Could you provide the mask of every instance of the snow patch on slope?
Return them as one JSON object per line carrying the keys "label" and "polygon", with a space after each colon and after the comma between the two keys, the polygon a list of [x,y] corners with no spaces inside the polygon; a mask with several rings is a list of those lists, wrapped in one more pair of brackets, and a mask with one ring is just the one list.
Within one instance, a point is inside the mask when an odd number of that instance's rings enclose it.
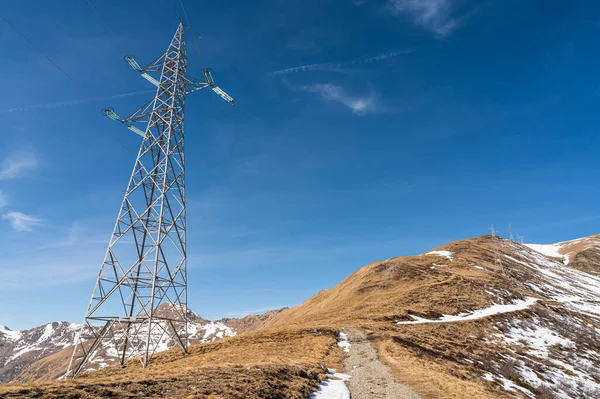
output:
{"label": "snow patch on slope", "polygon": [[413,315],[409,315],[415,320],[411,321],[400,321],[395,324],[412,324],[435,323],[441,323],[474,320],[494,315],[518,311],[526,309],[537,301],[538,301],[538,298],[528,297],[523,300],[518,300],[511,304],[495,304],[487,308],[476,310],[472,312],[455,315],[445,315],[440,319],[434,320],[422,318]]}
{"label": "snow patch on slope", "polygon": [[558,253],[563,247],[565,243],[559,243],[555,244],[523,244],[533,250],[542,254],[549,257],[558,258],[563,259],[563,262],[566,266],[569,262],[569,256]]}
{"label": "snow patch on slope", "polygon": [[547,327],[539,325],[540,320],[533,318],[531,322],[524,322],[517,319],[513,321],[514,325],[513,324],[503,337],[505,341],[514,344],[520,344],[528,348],[529,353],[545,358],[549,356],[549,348],[553,346],[559,346],[567,348],[572,348],[575,346],[574,342]]}
{"label": "snow patch on slope", "polygon": [[[545,394],[558,399],[583,398],[600,398],[600,373],[597,368],[600,361],[600,330],[588,322],[590,317],[600,321],[600,277],[567,266],[568,260],[559,252],[564,245],[579,244],[584,239],[549,245],[535,245],[522,246],[508,241],[503,244],[504,248],[510,249],[512,256],[503,255],[511,263],[524,266],[525,271],[523,284],[537,293],[554,310],[558,306],[563,312],[536,311],[533,317],[521,318],[516,316],[497,321],[494,326],[498,331],[489,342],[495,348],[506,347],[508,351],[503,360],[491,367],[487,365],[484,379],[497,382],[507,391],[520,391],[529,397]],[[562,252],[568,252],[566,247]]]}
{"label": "snow patch on slope", "polygon": [[346,333],[340,332],[339,335],[340,340],[338,341],[337,345],[342,348],[343,348],[344,352],[348,353],[350,349],[351,345],[348,339],[348,337]]}
{"label": "snow patch on slope", "polygon": [[444,250],[434,250],[436,251],[431,251],[424,254],[427,255],[435,255],[445,257],[451,260],[452,260],[452,255],[454,254],[450,251]]}
{"label": "snow patch on slope", "polygon": [[600,303],[597,299],[600,295],[600,277],[595,276],[566,266],[562,263],[553,260],[536,251],[531,251],[522,247],[514,249],[516,253],[526,261],[520,260],[504,255],[509,259],[525,266],[536,273],[540,278],[535,282],[526,282],[528,286],[548,298],[557,301],[570,310],[600,318]]}
{"label": "snow patch on slope", "polygon": [[351,376],[340,373],[336,373],[334,369],[328,369],[329,373],[325,376],[326,378],[320,385],[317,392],[313,392],[308,399],[350,399],[350,391],[344,382],[349,380]]}

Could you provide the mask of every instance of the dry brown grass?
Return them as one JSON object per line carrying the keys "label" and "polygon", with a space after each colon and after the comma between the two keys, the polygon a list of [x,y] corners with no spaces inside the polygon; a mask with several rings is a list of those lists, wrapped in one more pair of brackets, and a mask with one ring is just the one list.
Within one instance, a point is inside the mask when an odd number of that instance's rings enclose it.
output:
{"label": "dry brown grass", "polygon": [[[111,367],[82,377],[77,382],[86,386],[151,380],[178,379],[182,381],[219,364],[220,374],[227,375],[224,370],[240,370],[239,367],[299,367],[307,373],[316,371],[305,365],[319,365],[335,366],[336,361],[330,348],[334,346],[336,331],[343,326],[359,326],[370,332],[384,361],[389,364],[398,380],[409,384],[426,398],[453,398],[460,393],[465,394],[461,398],[501,397],[466,365],[461,363],[467,352],[478,354],[483,351],[475,341],[465,338],[480,333],[482,324],[467,326],[463,330],[438,324],[406,326],[399,328],[392,323],[411,314],[434,318],[442,314],[452,314],[469,309],[477,309],[491,305],[491,299],[484,293],[487,287],[507,285],[510,279],[501,273],[473,268],[477,264],[493,271],[492,249],[489,240],[480,238],[449,244],[443,248],[461,254],[451,261],[434,255],[399,258],[373,263],[360,269],[334,288],[317,294],[298,307],[281,312],[263,329],[212,343],[193,347],[190,354],[183,359],[176,350],[158,354],[148,369],[141,369],[138,364],[131,364],[125,369]],[[246,387],[247,376],[240,374],[240,386]]]}
{"label": "dry brown grass", "polygon": [[560,255],[569,255],[569,266],[593,274],[600,274],[600,269],[598,266],[600,263],[600,235],[593,235],[572,242],[567,244],[563,245],[559,251]]}
{"label": "dry brown grass", "polygon": [[95,379],[91,380],[82,379],[72,382],[25,386],[9,388],[0,394],[1,398],[46,398],[50,399],[67,398],[72,399],[79,398],[83,399],[116,397],[117,398],[147,398],[226,399],[267,398],[271,399],[288,398],[305,398],[313,391],[319,383],[324,370],[315,364],[297,365],[270,365],[252,366],[233,365],[221,366],[206,366],[189,373],[149,378],[137,378],[132,381],[128,380]]}
{"label": "dry brown grass", "polygon": [[334,345],[337,331],[330,329],[312,330],[269,330],[252,332],[212,343],[193,346],[186,357],[176,350],[156,354],[149,368],[143,369],[137,362],[131,362],[124,368],[114,366],[84,375],[73,381],[0,386],[0,398],[36,397],[53,398],[144,397],[197,398],[304,398],[316,388],[325,371],[324,364],[339,364],[342,352]]}
{"label": "dry brown grass", "polygon": [[452,314],[469,309],[477,309],[491,304],[491,299],[485,292],[486,287],[508,285],[510,279],[500,273],[493,273],[473,267],[484,266],[491,270],[495,269],[493,262],[493,250],[488,240],[482,237],[448,244],[442,248],[461,254],[451,262],[446,258],[433,255],[396,258],[370,264],[358,270],[331,290],[322,291],[299,306],[280,313],[270,325],[290,325],[339,327],[362,321],[366,322],[400,320],[409,313],[433,318],[442,314]]}
{"label": "dry brown grass", "polygon": [[125,369],[111,367],[99,372],[90,373],[86,378],[90,379],[110,377],[125,380],[136,378],[140,375],[146,377],[160,377],[166,375],[173,375],[186,374],[206,365],[246,365],[259,366],[265,364],[301,364],[316,363],[324,360],[329,354],[330,348],[335,342],[336,331],[327,329],[315,330],[317,329],[292,331],[280,330],[271,330],[251,332],[211,343],[191,347],[189,355],[182,357],[180,351],[175,350],[159,353],[154,357],[151,365],[144,370],[138,362],[131,361]]}
{"label": "dry brown grass", "polygon": [[[505,317],[501,315],[470,322],[438,324],[395,325],[394,321],[409,320],[411,315],[433,319],[445,314],[452,314],[489,307],[496,300],[485,292],[491,288],[504,293],[506,302],[533,293],[521,283],[527,279],[517,274],[513,276],[495,267],[493,255],[495,245],[489,237],[481,237],[448,244],[441,248],[455,253],[452,260],[435,255],[394,258],[370,264],[357,271],[331,290],[322,291],[298,307],[282,313],[272,322],[271,326],[316,326],[332,328],[347,326],[358,326],[368,331],[383,361],[389,365],[398,380],[409,385],[425,398],[507,398],[507,393],[481,378],[484,363],[497,367],[502,357],[484,341],[492,332],[494,322]],[[464,359],[479,359],[480,363],[470,363]],[[507,250],[499,247],[500,252],[511,253]],[[524,273],[516,268],[514,273]]]}
{"label": "dry brown grass", "polygon": [[459,373],[460,369],[454,366],[455,372],[452,371],[454,365],[450,362],[444,362],[437,359],[417,356],[409,349],[391,340],[380,341],[376,346],[382,361],[390,366],[398,380],[409,385],[416,390],[425,398],[450,398],[455,399],[476,398],[497,399],[507,397],[504,393],[496,391],[474,379]]}
{"label": "dry brown grass", "polygon": [[[430,318],[488,307],[499,300],[507,302],[526,296],[537,296],[524,283],[532,277],[531,272],[515,263],[505,262],[506,270],[495,268],[493,255],[495,243],[487,236],[451,243],[440,248],[454,252],[453,261],[434,255],[394,258],[368,265],[355,272],[333,289],[321,292],[299,306],[276,314],[262,329],[212,343],[193,347],[189,356],[182,357],[177,350],[158,354],[147,369],[131,363],[125,370],[113,367],[86,375],[74,382],[0,388],[0,397],[21,390],[40,390],[46,394],[62,387],[84,399],[98,394],[98,389],[122,389],[125,394],[132,395],[122,387],[131,385],[148,397],[207,397],[248,398],[306,398],[326,366],[339,367],[340,353],[334,342],[339,327],[356,326],[367,331],[382,360],[389,365],[398,380],[409,385],[426,399],[460,398],[469,399],[515,397],[482,378],[483,371],[499,374],[502,361],[508,350],[495,347],[487,341],[510,315],[498,315],[479,320],[445,324],[395,325],[395,321],[410,319],[410,315]],[[542,312],[551,312],[542,301],[518,315],[523,319]],[[515,255],[509,248],[499,247],[500,254]]]}

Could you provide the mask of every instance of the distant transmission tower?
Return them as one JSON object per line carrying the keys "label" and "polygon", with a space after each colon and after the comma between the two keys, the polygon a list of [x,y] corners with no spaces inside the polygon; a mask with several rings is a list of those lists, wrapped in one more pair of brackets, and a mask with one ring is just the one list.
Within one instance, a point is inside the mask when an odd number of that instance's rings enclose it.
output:
{"label": "distant transmission tower", "polygon": [[493,246],[494,258],[495,266],[501,270],[503,270],[503,266],[501,261],[498,247],[499,245],[498,237],[496,236],[496,232],[494,228],[493,224],[492,224],[489,230],[491,231]]}
{"label": "distant transmission tower", "polygon": [[[209,87],[232,105],[235,101],[215,84],[209,70],[203,70],[203,81],[186,76],[187,61],[184,38],[184,26],[180,23],[167,51],[142,69],[130,55],[125,57],[126,61],[147,80],[158,88],[155,97],[128,117],[122,119],[110,108],[102,110],[105,115],[124,124],[143,138],[135,163],[84,320],[84,327],[78,337],[66,375],[74,378],[99,354],[117,355],[122,366],[127,360],[137,358],[145,368],[153,355],[159,348],[178,346],[187,353],[187,278],[185,167],[184,154],[184,110],[186,95]],[[145,131],[136,127],[135,123],[145,123]],[[150,74],[160,72],[158,81]]]}

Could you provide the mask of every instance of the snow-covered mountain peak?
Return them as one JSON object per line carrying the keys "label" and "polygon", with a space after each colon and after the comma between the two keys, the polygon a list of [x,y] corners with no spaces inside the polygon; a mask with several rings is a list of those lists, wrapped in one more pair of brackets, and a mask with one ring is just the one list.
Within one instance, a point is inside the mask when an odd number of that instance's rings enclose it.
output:
{"label": "snow-covered mountain peak", "polygon": [[[20,331],[14,331],[4,325],[0,325],[0,338],[5,337],[5,339],[13,341],[19,338],[21,334]],[[0,342],[1,344],[1,339]]]}

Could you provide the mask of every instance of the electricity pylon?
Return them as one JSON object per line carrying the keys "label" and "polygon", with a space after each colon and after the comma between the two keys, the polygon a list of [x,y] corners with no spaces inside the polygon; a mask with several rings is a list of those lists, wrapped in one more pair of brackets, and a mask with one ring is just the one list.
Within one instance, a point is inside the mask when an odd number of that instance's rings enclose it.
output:
{"label": "electricity pylon", "polygon": [[[103,109],[105,115],[124,124],[131,130],[143,138],[127,188],[87,310],[82,330],[79,334],[67,372],[68,377],[77,377],[87,363],[100,360],[102,355],[117,356],[122,366],[130,359],[136,358],[146,367],[155,351],[178,345],[186,354],[188,345],[186,221],[184,137],[184,112],[186,95],[205,88],[210,88],[232,105],[235,101],[216,85],[209,70],[203,70],[203,81],[186,76],[187,62],[182,22],[180,23],[167,51],[142,69],[132,56],[125,56],[126,62],[157,88],[155,97],[128,117],[121,119],[111,108]],[[146,123],[145,132],[137,127],[136,123]],[[150,74],[160,72],[158,81]]]}
{"label": "electricity pylon", "polygon": [[492,224],[489,230],[491,231],[493,249],[495,266],[498,270],[504,271],[501,259],[500,258],[500,253],[498,247],[500,242],[500,238],[497,237],[493,224]]}

